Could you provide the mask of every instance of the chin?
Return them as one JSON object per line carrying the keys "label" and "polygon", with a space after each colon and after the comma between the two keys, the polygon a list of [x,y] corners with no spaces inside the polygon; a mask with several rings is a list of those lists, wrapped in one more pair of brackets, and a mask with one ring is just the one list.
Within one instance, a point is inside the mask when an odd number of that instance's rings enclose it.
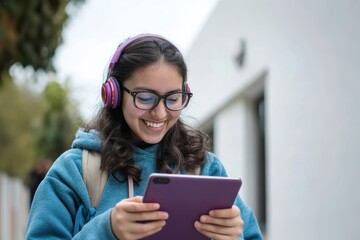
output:
{"label": "chin", "polygon": [[160,142],[163,138],[163,135],[162,137],[154,138],[144,138],[143,141],[149,144],[156,144]]}

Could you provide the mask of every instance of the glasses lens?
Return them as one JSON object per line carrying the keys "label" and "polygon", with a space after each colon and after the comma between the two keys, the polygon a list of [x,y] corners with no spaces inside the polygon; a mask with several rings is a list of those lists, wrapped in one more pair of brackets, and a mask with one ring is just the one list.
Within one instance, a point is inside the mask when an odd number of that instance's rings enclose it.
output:
{"label": "glasses lens", "polygon": [[163,98],[166,106],[169,110],[177,111],[182,109],[185,108],[188,103],[190,98],[188,94],[180,92],[178,93],[174,93],[163,97],[151,92],[137,92],[134,98],[135,100],[135,106],[140,109],[145,110],[149,110],[155,108],[159,102],[159,100]]}
{"label": "glasses lens", "polygon": [[149,92],[138,92],[136,95],[135,100],[135,106],[141,109],[146,110],[153,108],[153,107],[158,101],[158,96],[153,93]]}
{"label": "glasses lens", "polygon": [[168,95],[166,98],[166,105],[168,109],[173,110],[179,110],[183,109],[186,105],[189,99],[187,94],[181,93],[173,93],[175,94]]}

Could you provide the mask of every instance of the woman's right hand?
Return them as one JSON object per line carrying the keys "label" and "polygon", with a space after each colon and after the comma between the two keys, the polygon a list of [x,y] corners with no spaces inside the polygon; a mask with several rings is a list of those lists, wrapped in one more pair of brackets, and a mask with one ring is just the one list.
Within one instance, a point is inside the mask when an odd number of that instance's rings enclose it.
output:
{"label": "woman's right hand", "polygon": [[151,235],[159,231],[164,227],[166,223],[165,221],[168,217],[168,213],[162,211],[158,211],[160,205],[156,203],[143,203],[143,197],[138,196],[133,198],[125,199],[117,203],[112,210],[111,215],[111,227],[113,232],[118,239],[123,240],[131,240],[140,239]]}

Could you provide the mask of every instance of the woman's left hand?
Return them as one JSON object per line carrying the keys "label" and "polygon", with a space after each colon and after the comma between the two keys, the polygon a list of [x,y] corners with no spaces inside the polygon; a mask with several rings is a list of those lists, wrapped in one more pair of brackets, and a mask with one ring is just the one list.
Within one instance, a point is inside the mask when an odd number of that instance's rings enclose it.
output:
{"label": "woman's left hand", "polygon": [[228,209],[214,210],[210,211],[208,215],[204,215],[200,217],[200,221],[196,221],[194,225],[197,230],[204,235],[210,238],[218,240],[238,240],[241,235],[243,231],[243,227],[244,223],[241,217],[240,209],[236,206],[231,206],[233,207]]}

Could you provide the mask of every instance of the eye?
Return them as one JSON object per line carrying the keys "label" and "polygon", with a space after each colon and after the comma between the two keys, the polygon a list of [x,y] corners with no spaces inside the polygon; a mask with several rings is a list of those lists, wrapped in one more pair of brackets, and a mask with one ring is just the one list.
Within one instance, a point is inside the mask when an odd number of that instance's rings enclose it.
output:
{"label": "eye", "polygon": [[154,102],[156,100],[156,96],[153,94],[151,93],[141,92],[136,95],[137,101],[138,101],[143,104],[150,104]]}
{"label": "eye", "polygon": [[181,95],[183,94],[178,93],[176,94],[172,94],[167,97],[166,100],[168,104],[173,104],[177,102],[180,102],[181,100]]}

